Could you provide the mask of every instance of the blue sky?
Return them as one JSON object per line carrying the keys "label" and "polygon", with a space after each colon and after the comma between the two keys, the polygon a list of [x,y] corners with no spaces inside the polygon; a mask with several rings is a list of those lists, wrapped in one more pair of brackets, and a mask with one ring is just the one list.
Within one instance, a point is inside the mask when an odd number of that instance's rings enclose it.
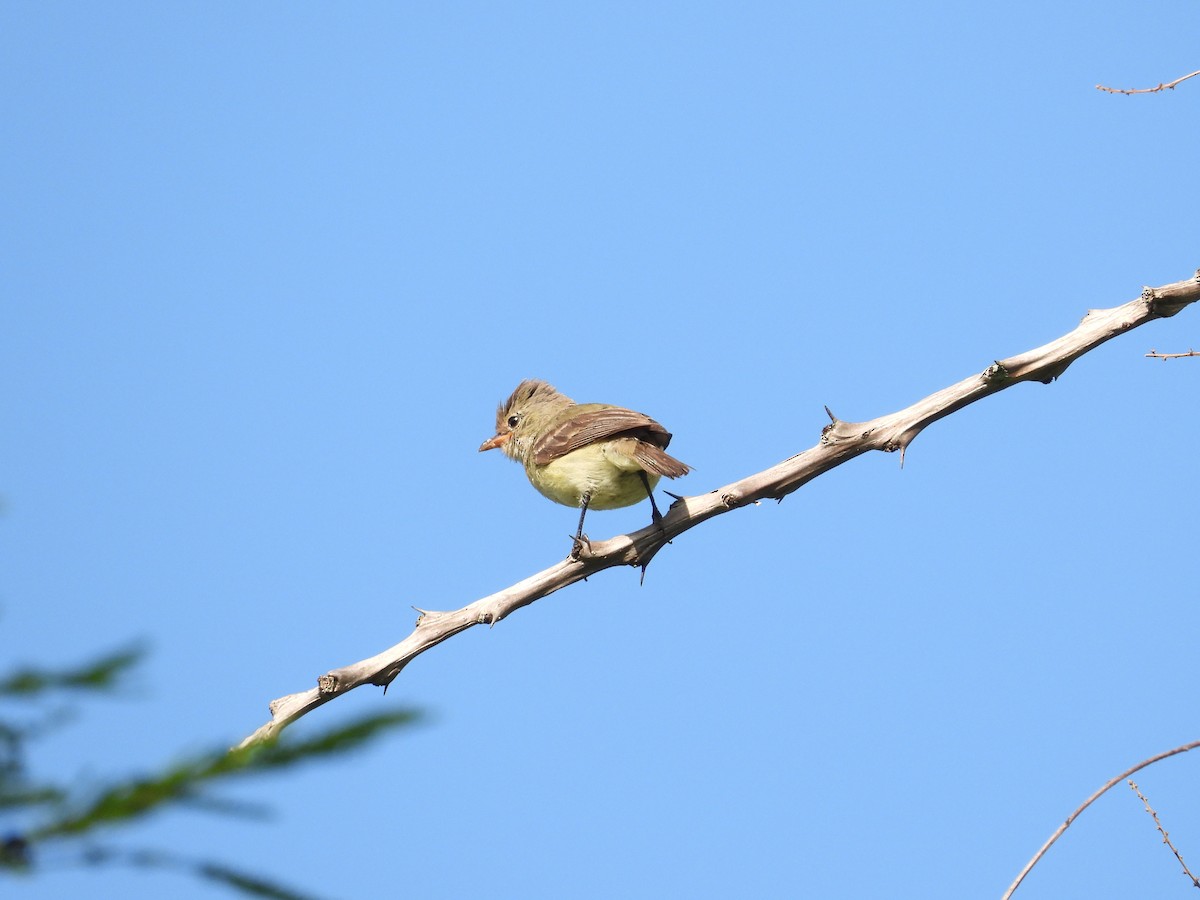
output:
{"label": "blue sky", "polygon": [[[1160,96],[1110,97],[1092,86],[1147,87],[1197,69],[1195,4],[1018,4],[574,4],[6,4],[0,11],[3,299],[0,303],[0,663],[68,664],[139,638],[152,648],[134,691],[94,706],[39,747],[38,770],[84,784],[239,740],[266,720],[266,702],[403,639],[418,607],[455,609],[560,560],[577,516],[538,497],[514,464],[475,448],[492,433],[494,407],[523,377],[544,377],[578,400],[614,402],[650,413],[675,433],[672,452],[695,469],[676,489],[701,494],[813,445],[828,406],[847,421],[882,415],[1073,328],[1088,308],[1116,306],[1198,267],[1196,80]],[[344,761],[226,791],[275,811],[265,823],[172,811],[111,840],[221,858],[327,897],[997,897],[1054,828],[1092,790],[1133,762],[1200,736],[1190,689],[1198,676],[1195,529],[1198,366],[1145,360],[1143,353],[1198,345],[1194,308],[1084,356],[1054,386],[1020,386],[935,424],[899,459],[871,454],[822,477],[791,497],[707,522],[660,553],[641,588],[635,571],[612,570],[422,655],[386,694],[364,688],[318,711],[295,732],[371,711],[421,707],[426,723]],[[1189,888],[1135,797],[1122,787],[1079,819],[1016,895],[1033,898],[1163,896]],[[4,888],[21,896],[213,897],[221,893],[175,874],[53,868]],[[1192,867],[1200,865],[1200,759],[1182,755],[1138,778]],[[593,538],[644,526],[643,506],[588,517]]]}

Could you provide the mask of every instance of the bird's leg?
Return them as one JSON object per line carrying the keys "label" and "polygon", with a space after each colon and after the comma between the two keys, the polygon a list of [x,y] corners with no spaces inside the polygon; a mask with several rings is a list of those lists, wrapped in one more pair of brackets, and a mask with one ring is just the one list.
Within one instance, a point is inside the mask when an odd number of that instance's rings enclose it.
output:
{"label": "bird's leg", "polygon": [[639,469],[638,474],[646,490],[652,506],[652,520],[654,525],[660,525],[662,517],[658,509],[645,471]]}
{"label": "bird's leg", "polygon": [[590,542],[587,537],[583,533],[583,527],[584,521],[592,493],[590,490],[583,493],[581,500],[581,511],[577,531],[573,538],[571,557],[577,559],[580,555],[583,547],[585,543],[590,551]]}
{"label": "bird's leg", "polygon": [[[662,524],[662,516],[657,507],[646,473],[640,469],[638,474],[641,479],[651,503],[652,509],[652,523],[665,533]],[[644,584],[644,580],[647,568],[652,557],[657,552],[657,548],[650,552],[648,556],[643,559],[639,558],[635,564],[640,566],[641,570],[640,584]]]}

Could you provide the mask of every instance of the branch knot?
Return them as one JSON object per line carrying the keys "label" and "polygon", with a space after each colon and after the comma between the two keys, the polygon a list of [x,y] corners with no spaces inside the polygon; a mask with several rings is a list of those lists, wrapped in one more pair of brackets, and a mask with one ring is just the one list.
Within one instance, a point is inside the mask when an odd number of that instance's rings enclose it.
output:
{"label": "branch knot", "polygon": [[985,383],[990,385],[1004,382],[1009,378],[1009,373],[1007,369],[999,360],[995,360],[994,363],[985,370],[982,375],[982,379]]}

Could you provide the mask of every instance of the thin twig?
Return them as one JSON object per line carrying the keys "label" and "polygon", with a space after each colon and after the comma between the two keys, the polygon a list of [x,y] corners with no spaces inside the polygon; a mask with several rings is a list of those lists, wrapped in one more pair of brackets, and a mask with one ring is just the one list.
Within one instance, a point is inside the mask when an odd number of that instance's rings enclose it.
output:
{"label": "thin twig", "polygon": [[1144,356],[1148,358],[1156,358],[1164,360],[1170,359],[1192,357],[1200,356],[1200,352],[1190,349],[1186,352],[1182,353],[1160,353],[1153,348]]}
{"label": "thin twig", "polygon": [[1093,794],[1064,821],[1028,863],[1003,895],[1002,900],[1009,900],[1017,888],[1040,859],[1083,811],[1112,787],[1131,776],[1139,770],[1168,757],[1192,750],[1200,745],[1200,741],[1195,741],[1154,756],[1139,763],[1113,778]]}
{"label": "thin twig", "polygon": [[1192,874],[1179,851],[1170,840],[1168,833],[1162,825],[1157,813],[1151,806],[1147,798],[1142,793],[1135,782],[1131,779],[1127,782],[1131,788],[1143,802],[1146,810],[1152,817],[1158,830],[1163,835],[1163,841],[1171,850],[1181,865],[1185,874],[1190,878],[1196,888],[1200,888],[1200,881]]}
{"label": "thin twig", "polygon": [[1173,315],[1200,299],[1200,270],[1190,279],[1156,288],[1145,288],[1139,298],[1114,309],[1090,310],[1074,330],[1043,346],[1003,360],[902,410],[861,423],[843,422],[832,415],[815,446],[762,471],[705,494],[677,499],[658,524],[604,541],[595,541],[568,558],[512,586],[453,611],[422,611],[410,636],[377,655],[318,676],[316,687],[276,699],[270,704],[271,720],[244,740],[241,747],[273,737],[294,720],[362,685],[388,686],[416,656],[459,633],[479,624],[493,625],[524,606],[608,568],[625,565],[644,568],[667,543],[708,519],[765,499],[780,500],[818,476],[869,451],[903,452],[926,426],[977,401],[1023,382],[1052,383],[1074,360],[1102,344],[1148,322]]}
{"label": "thin twig", "polygon": [[1173,89],[1182,82],[1193,77],[1200,75],[1200,70],[1198,70],[1168,83],[1160,83],[1156,87],[1143,89],[1118,89],[1104,86],[1099,84],[1094,87],[1099,90],[1115,94],[1129,95],[1160,92],[1164,90]]}

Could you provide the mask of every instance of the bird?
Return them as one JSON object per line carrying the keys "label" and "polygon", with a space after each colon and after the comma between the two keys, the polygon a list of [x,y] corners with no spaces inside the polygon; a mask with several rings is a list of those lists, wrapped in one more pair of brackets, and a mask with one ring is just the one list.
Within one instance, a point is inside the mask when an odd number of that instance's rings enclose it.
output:
{"label": "bird", "polygon": [[482,443],[479,452],[499,448],[510,458],[522,464],[529,481],[541,494],[556,503],[581,509],[578,525],[573,541],[573,555],[588,541],[582,530],[588,508],[603,510],[632,506],[648,496],[651,503],[653,524],[659,524],[662,518],[652,494],[662,475],[672,479],[687,475],[691,467],[664,452],[673,435],[647,415],[621,407],[598,403],[577,404],[545,381],[527,378],[496,409],[496,434]]}

